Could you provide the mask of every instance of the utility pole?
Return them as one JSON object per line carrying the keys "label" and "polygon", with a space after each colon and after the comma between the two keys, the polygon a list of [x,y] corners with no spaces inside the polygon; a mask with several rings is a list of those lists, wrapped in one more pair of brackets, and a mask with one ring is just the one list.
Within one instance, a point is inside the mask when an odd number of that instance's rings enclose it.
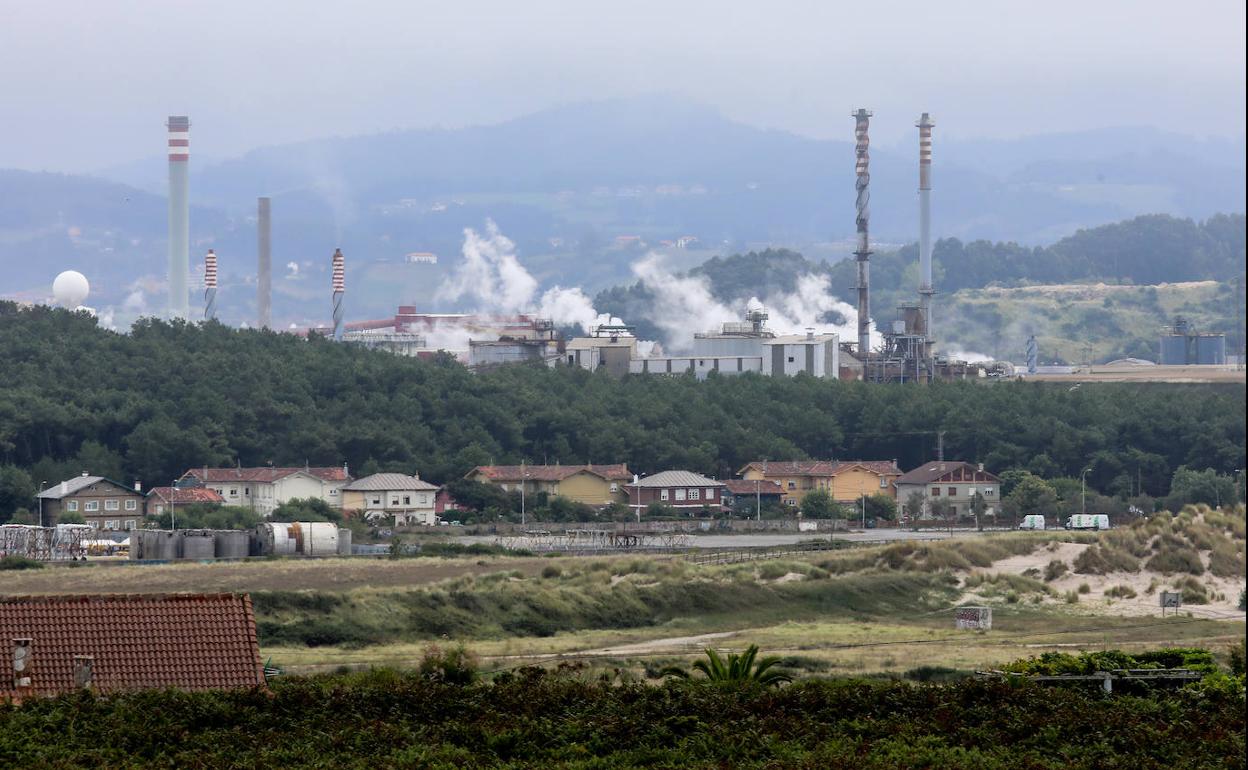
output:
{"label": "utility pole", "polygon": [[756,520],[761,522],[761,503],[760,480],[755,478],[756,494]]}
{"label": "utility pole", "polygon": [[940,429],[937,433],[937,460],[943,463],[945,459],[944,454],[944,439],[945,431]]}
{"label": "utility pole", "polygon": [[521,470],[520,474],[521,478],[522,526],[526,525],[525,493],[526,481],[526,473],[524,460],[522,459],[520,466]]}
{"label": "utility pole", "polygon": [[176,531],[176,518],[175,503],[177,484],[176,478],[172,483],[170,490],[170,497],[171,529],[172,531]]}
{"label": "utility pole", "polygon": [[46,480],[40,482],[40,493],[38,497],[39,525],[42,529],[44,525],[43,512],[42,493],[47,483]]}
{"label": "utility pole", "polygon": [[1081,505],[1082,513],[1086,515],[1086,474],[1092,469],[1087,467],[1081,474]]}

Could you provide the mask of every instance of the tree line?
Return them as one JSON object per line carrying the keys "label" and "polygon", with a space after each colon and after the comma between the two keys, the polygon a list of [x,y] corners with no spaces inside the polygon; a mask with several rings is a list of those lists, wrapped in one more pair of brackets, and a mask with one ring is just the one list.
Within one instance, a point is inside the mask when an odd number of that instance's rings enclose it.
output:
{"label": "tree line", "polygon": [[905,470],[934,458],[938,432],[943,432],[946,457],[985,464],[992,471],[1024,470],[1046,479],[1077,478],[1086,467],[1089,486],[1110,496],[1167,495],[1173,475],[1180,467],[1230,476],[1245,466],[1245,387],[1097,383],[1077,389],[1042,383],[940,383],[925,387],[885,386],[808,378],[635,376],[619,379],[578,369],[517,365],[475,375],[448,356],[420,361],[337,343],[318,337],[143,319],[127,335],[105,330],[86,314],[0,302],[0,515],[32,503],[36,489],[86,471],[124,482],[163,487],[194,466],[348,465],[354,477],[380,471],[414,472],[443,484],[482,464],[624,462],[638,474],[681,468],[720,478],[732,477],[746,462],[762,459],[896,459]]}

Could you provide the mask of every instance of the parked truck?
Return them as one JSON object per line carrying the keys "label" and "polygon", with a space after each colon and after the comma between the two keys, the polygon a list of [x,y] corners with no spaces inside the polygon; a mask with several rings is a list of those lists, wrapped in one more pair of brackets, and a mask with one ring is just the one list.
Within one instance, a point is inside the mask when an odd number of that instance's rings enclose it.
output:
{"label": "parked truck", "polygon": [[1068,530],[1106,530],[1110,529],[1109,517],[1105,514],[1075,514],[1068,517],[1064,526]]}
{"label": "parked truck", "polygon": [[1046,530],[1045,516],[1037,514],[1031,514],[1024,517],[1018,528],[1021,530]]}

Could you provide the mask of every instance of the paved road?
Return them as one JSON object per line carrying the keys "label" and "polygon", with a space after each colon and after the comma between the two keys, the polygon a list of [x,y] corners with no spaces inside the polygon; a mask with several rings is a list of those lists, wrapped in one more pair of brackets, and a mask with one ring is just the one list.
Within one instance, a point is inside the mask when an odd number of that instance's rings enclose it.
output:
{"label": "paved road", "polygon": [[[829,533],[750,533],[726,535],[717,534],[713,535],[694,534],[689,537],[689,544],[694,547],[712,549],[790,545],[804,541],[829,539]],[[891,540],[931,540],[949,538],[947,531],[915,531],[898,529],[870,529],[846,533],[838,532],[835,537],[840,540],[864,541]],[[466,544],[495,542],[495,536],[457,536],[454,541]],[[980,534],[974,531],[955,530],[954,535],[959,537]]]}

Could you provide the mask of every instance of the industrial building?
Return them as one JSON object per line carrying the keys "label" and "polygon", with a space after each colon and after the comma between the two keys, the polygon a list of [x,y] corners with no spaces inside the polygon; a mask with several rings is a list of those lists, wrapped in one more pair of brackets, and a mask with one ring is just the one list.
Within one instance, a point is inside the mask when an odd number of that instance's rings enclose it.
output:
{"label": "industrial building", "polygon": [[1185,318],[1176,316],[1174,324],[1163,328],[1159,342],[1159,363],[1163,365],[1226,365],[1225,334],[1220,333],[1198,332]]}

